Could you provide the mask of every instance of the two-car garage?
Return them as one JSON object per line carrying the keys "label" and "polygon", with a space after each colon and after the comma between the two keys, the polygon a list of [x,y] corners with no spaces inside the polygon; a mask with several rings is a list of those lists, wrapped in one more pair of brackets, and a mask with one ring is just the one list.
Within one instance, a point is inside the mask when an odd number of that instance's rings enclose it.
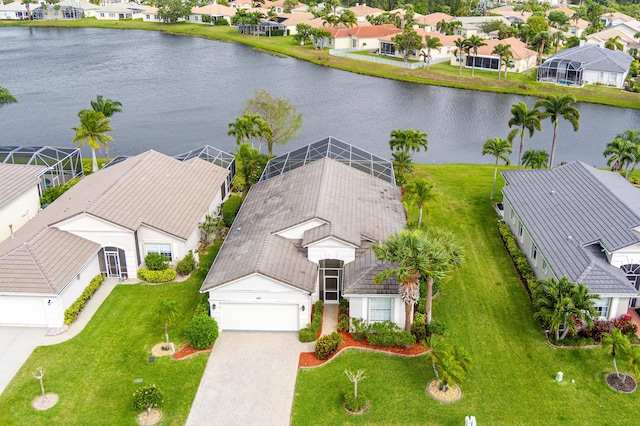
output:
{"label": "two-car garage", "polygon": [[254,303],[242,303],[220,302],[214,311],[217,315],[220,329],[225,330],[262,331],[299,331],[299,313],[300,309],[298,304]]}

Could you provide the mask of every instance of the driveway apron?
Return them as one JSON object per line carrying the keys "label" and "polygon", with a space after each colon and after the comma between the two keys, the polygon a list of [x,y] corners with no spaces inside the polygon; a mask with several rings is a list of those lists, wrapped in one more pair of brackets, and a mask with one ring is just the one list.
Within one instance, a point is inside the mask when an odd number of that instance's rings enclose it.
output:
{"label": "driveway apron", "polygon": [[298,333],[269,333],[223,332],[215,343],[200,384],[186,424],[196,426],[212,424],[219,425],[289,425],[296,380],[299,355],[302,347],[298,340]]}
{"label": "driveway apron", "polygon": [[37,346],[41,345],[49,328],[12,327],[2,326],[0,329],[0,347],[3,348],[0,352],[0,394],[1,394],[28,357]]}

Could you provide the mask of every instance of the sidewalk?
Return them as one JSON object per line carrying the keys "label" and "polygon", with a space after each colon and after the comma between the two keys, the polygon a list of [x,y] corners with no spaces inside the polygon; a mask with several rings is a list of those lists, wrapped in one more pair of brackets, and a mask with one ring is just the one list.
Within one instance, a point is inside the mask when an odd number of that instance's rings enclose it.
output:
{"label": "sidewalk", "polygon": [[322,335],[329,335],[334,332],[337,332],[337,328],[339,309],[339,304],[329,304],[325,303],[323,306],[323,314],[322,331]]}

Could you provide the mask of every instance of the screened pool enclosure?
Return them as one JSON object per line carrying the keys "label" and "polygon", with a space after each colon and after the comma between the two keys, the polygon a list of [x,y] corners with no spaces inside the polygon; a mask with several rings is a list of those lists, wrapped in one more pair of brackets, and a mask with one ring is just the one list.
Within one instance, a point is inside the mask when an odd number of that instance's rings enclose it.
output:
{"label": "screened pool enclosure", "polygon": [[577,86],[581,86],[583,78],[583,63],[568,59],[558,58],[552,58],[539,65],[537,81],[555,83],[560,85]]}
{"label": "screened pool enclosure", "polygon": [[66,183],[73,179],[83,177],[82,157],[79,148],[65,148],[45,146],[41,147],[19,146],[0,146],[0,162],[7,164],[20,164],[44,166],[47,168],[40,173],[41,185],[42,190],[54,186],[58,186]]}

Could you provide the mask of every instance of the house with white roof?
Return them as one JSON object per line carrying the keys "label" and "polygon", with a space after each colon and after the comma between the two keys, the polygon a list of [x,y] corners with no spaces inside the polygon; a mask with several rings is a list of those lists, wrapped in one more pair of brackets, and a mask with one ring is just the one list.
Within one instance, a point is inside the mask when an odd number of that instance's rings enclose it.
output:
{"label": "house with white roof", "polygon": [[203,21],[203,16],[207,16],[211,19],[209,22],[213,23],[219,20],[226,20],[230,24],[232,17],[237,13],[237,9],[228,6],[224,6],[216,3],[200,7],[196,7],[192,8],[190,15],[184,19],[188,22],[201,23],[207,23]]}
{"label": "house with white roof", "polygon": [[24,225],[10,238],[0,243],[0,325],[14,325],[60,327],[63,323],[64,312],[79,296],[94,276],[103,273],[106,277],[122,280],[137,276],[138,268],[143,265],[145,256],[151,253],[159,253],[167,256],[174,265],[188,253],[197,251],[200,243],[199,225],[207,214],[215,214],[227,193],[227,179],[233,168],[233,162],[226,168],[202,159],[183,156],[182,161],[151,150],[103,169],[84,178]]}
{"label": "house with white roof", "polygon": [[[14,1],[14,2],[3,4],[0,1],[0,19],[13,20],[24,20],[29,18],[29,14],[27,8],[27,6],[20,1]],[[39,6],[39,3],[29,4],[31,11]],[[40,2],[44,4],[44,1]]]}
{"label": "house with white roof", "polygon": [[593,44],[586,44],[558,52],[539,66],[537,81],[555,83],[561,85],[571,85],[598,84],[622,88],[628,73],[633,58],[625,52],[612,50]]}
{"label": "house with white roof", "polygon": [[601,47],[605,47],[605,45],[610,39],[614,39],[621,44],[623,52],[627,52],[633,48],[637,49],[640,48],[640,40],[633,37],[634,34],[627,34],[629,33],[618,28],[622,27],[622,25],[616,25],[618,26],[606,28],[607,29],[588,35],[587,38],[586,44],[595,44]]}
{"label": "house with white roof", "polygon": [[149,6],[140,5],[136,3],[112,3],[101,7],[95,11],[95,19],[102,20],[136,19],[143,18],[144,12]]}
{"label": "house with white roof", "polygon": [[259,182],[251,188],[200,290],[209,294],[210,313],[223,330],[299,331],[310,323],[310,306],[319,299],[326,304],[337,304],[342,297],[349,301],[350,316],[364,319],[367,323],[390,320],[404,328],[404,305],[398,293],[398,285],[393,277],[378,285],[373,284],[373,275],[391,266],[375,260],[372,245],[405,228],[405,216],[400,189],[395,184],[391,162],[330,137],[270,160]]}
{"label": "house with white roof", "polygon": [[521,170],[504,171],[505,185],[502,190],[504,197],[504,221],[510,228],[533,270],[537,279],[561,278],[566,276],[570,281],[584,284],[590,292],[601,296],[594,303],[602,319],[613,319],[627,313],[628,308],[640,307],[640,189],[634,187],[619,174],[600,170],[577,161],[553,169]]}

